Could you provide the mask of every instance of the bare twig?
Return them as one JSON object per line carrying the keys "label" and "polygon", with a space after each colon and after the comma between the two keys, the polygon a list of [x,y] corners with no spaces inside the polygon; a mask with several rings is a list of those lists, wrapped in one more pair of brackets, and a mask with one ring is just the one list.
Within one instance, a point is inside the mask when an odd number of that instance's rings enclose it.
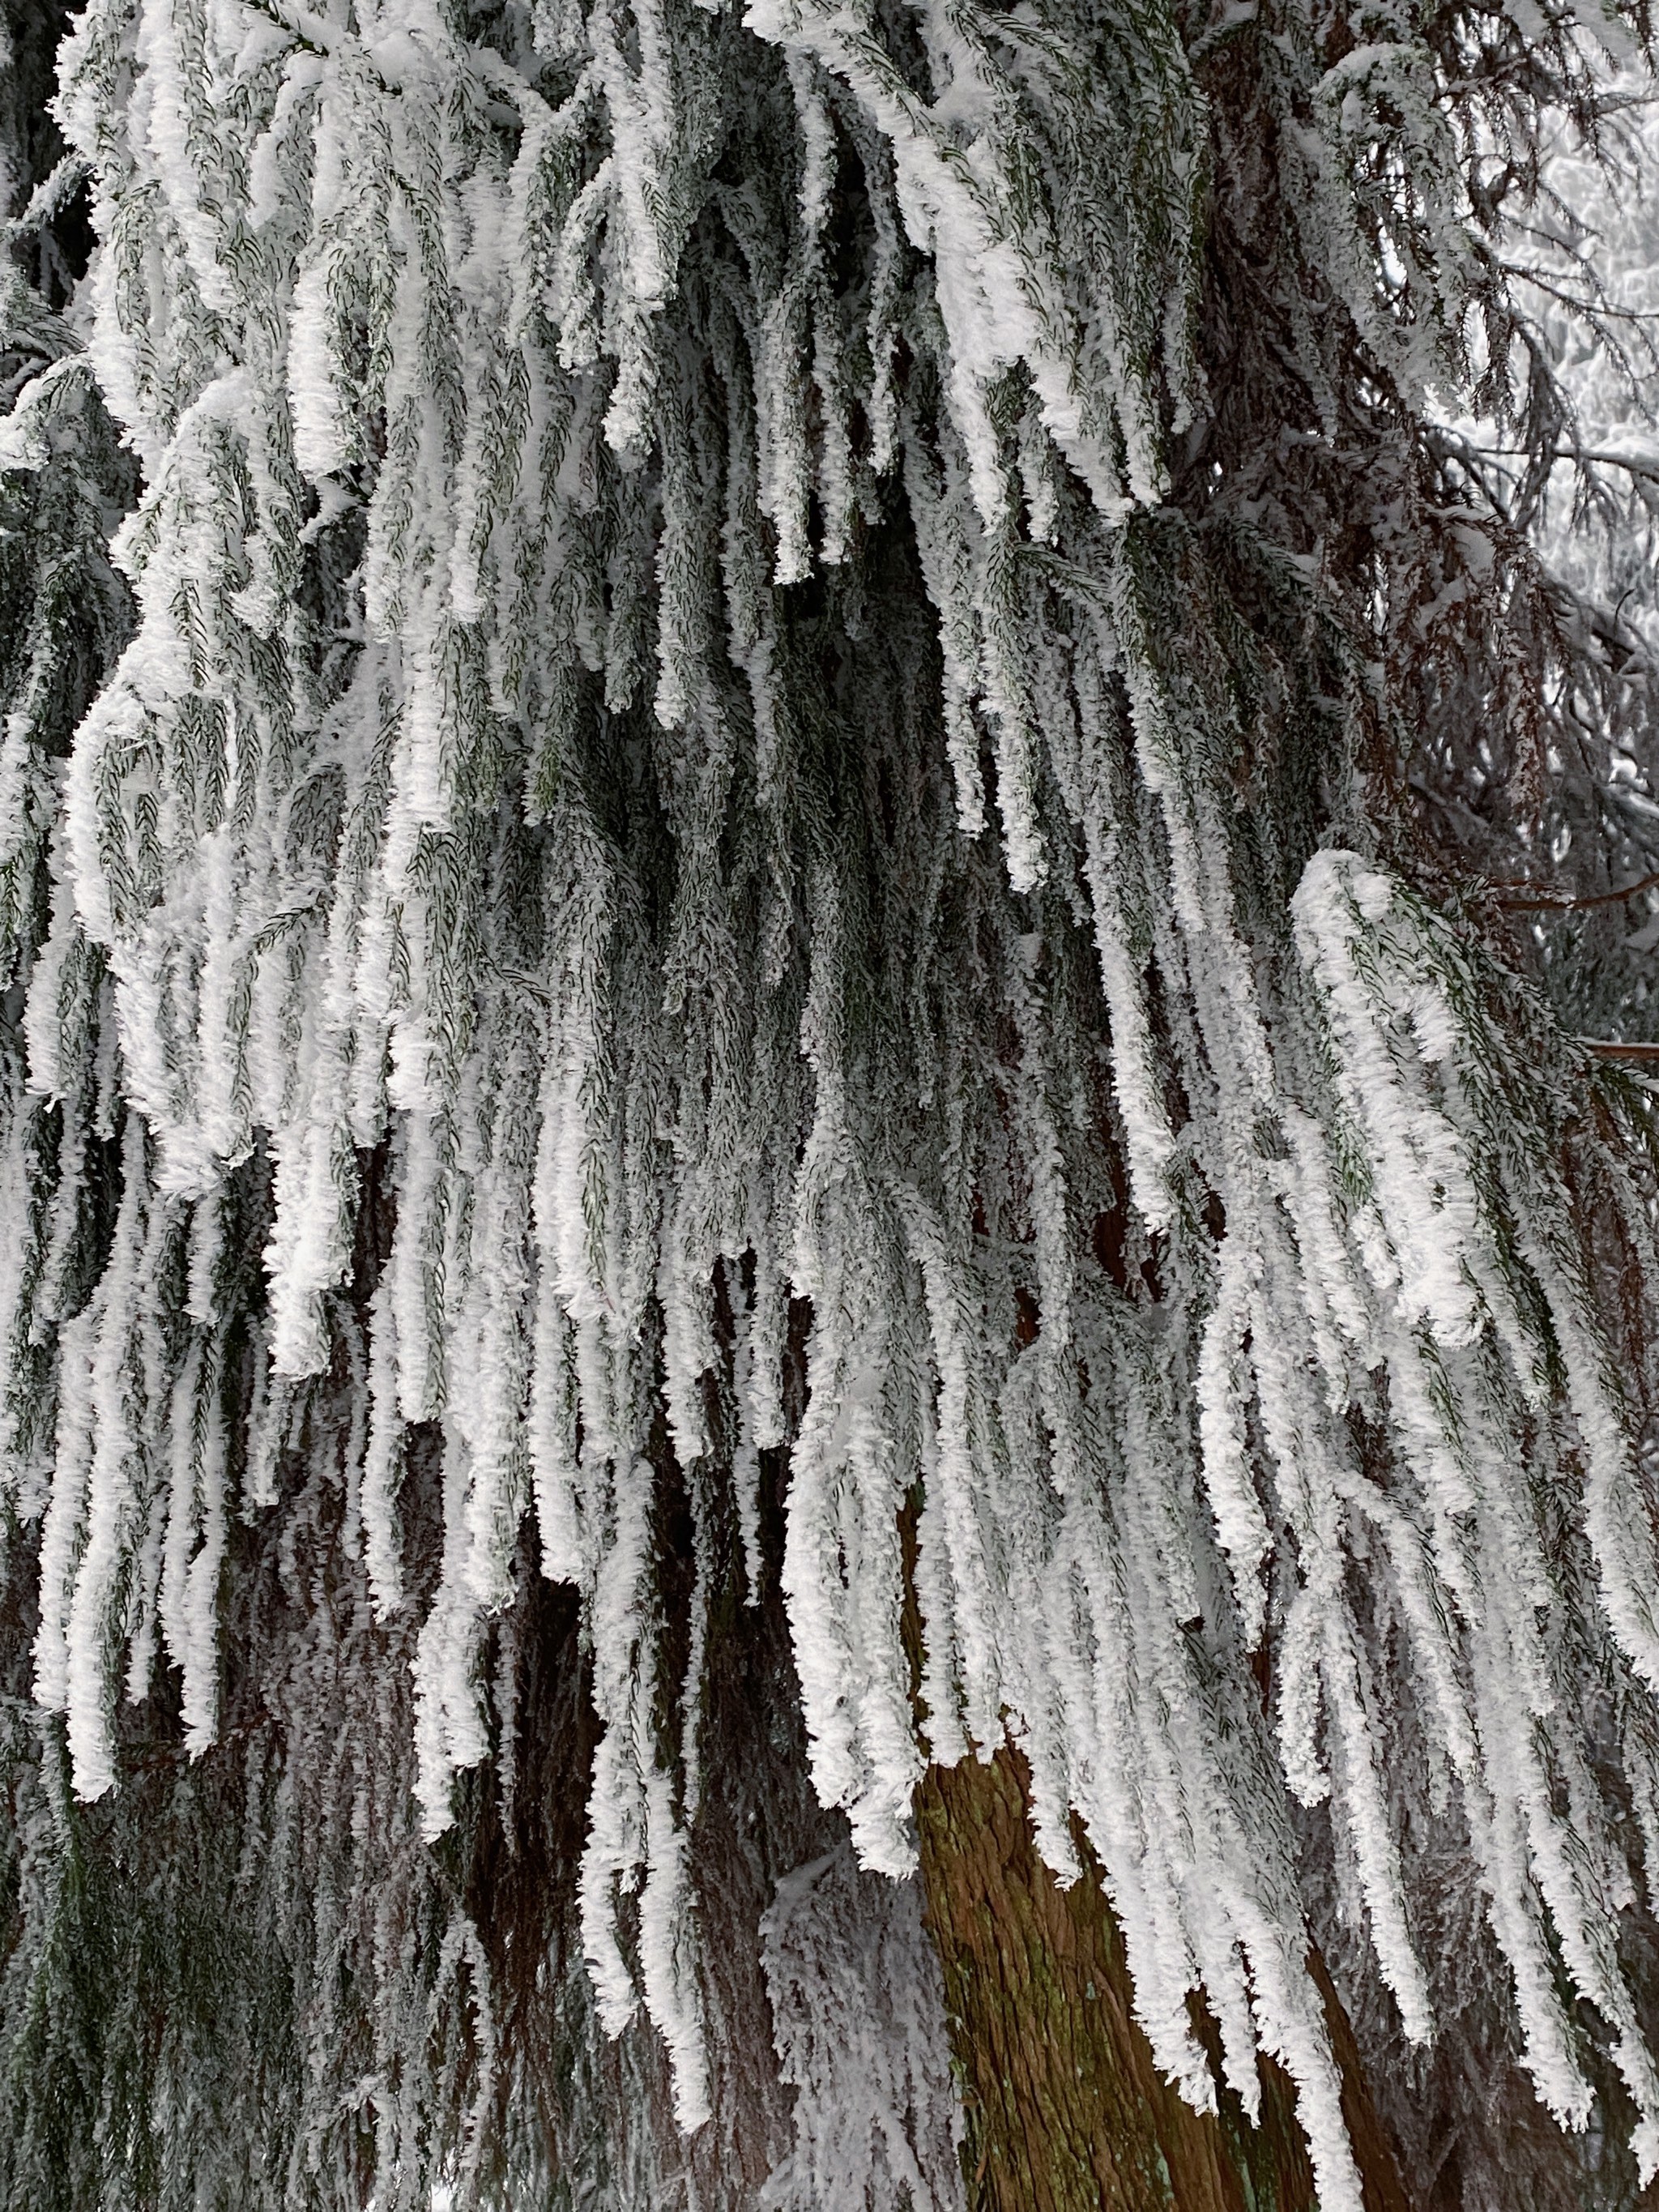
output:
{"label": "bare twig", "polygon": [[1659,870],[1613,892],[1578,896],[1562,893],[1534,892],[1525,896],[1503,896],[1496,902],[1503,910],[1518,912],[1581,910],[1617,904],[1659,886]]}

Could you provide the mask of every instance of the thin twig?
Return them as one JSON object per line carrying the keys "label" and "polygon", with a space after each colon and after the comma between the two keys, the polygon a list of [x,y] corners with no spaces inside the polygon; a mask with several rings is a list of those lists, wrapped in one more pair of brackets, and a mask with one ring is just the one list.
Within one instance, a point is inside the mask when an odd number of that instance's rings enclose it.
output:
{"label": "thin twig", "polygon": [[1577,910],[1618,904],[1659,885],[1659,870],[1620,890],[1597,894],[1579,896],[1542,892],[1525,896],[1502,896],[1496,902],[1503,910],[1518,912]]}

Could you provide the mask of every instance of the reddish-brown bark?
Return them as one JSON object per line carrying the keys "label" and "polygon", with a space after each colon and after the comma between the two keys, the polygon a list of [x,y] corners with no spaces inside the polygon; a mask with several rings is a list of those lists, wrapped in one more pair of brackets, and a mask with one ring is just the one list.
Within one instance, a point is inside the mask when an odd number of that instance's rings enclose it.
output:
{"label": "reddish-brown bark", "polygon": [[[1251,2125],[1234,2094],[1222,2091],[1218,2117],[1200,2115],[1161,2075],[1133,2010],[1121,1938],[1091,1862],[1084,1881],[1062,1890],[1035,1851],[1018,1754],[1004,1748],[991,1761],[930,1771],[917,1799],[922,1874],[969,2114],[969,2212],[1310,2212],[1317,2199],[1291,2082],[1281,2069],[1264,2060],[1260,2124]],[[1364,2081],[1352,2028],[1317,1954],[1311,1966],[1322,1990],[1368,2212],[1410,2212],[1410,2202]],[[1200,2017],[1200,2036],[1212,2043],[1212,2024]]]}

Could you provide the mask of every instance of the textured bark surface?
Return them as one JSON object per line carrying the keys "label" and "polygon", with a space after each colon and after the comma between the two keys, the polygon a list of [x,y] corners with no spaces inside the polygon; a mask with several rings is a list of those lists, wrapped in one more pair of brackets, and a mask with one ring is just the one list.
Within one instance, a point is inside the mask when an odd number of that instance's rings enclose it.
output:
{"label": "textured bark surface", "polygon": [[[922,1874],[968,2110],[970,2212],[1310,2212],[1317,2202],[1291,2082],[1278,2066],[1263,2061],[1261,2124],[1252,2127],[1234,2094],[1223,2091],[1218,2118],[1197,2114],[1159,2074],[1146,2038],[1133,2019],[1121,1937],[1097,1878],[1062,1891],[1034,1850],[1018,1757],[1005,1748],[989,1763],[931,1770],[918,1796]],[[1366,2212],[1409,2212],[1410,2203],[1360,2074],[1354,2039],[1333,1987],[1316,1960],[1344,2083],[1344,2106],[1364,2184]],[[1211,2023],[1199,2021],[1200,2037],[1213,2043]]]}

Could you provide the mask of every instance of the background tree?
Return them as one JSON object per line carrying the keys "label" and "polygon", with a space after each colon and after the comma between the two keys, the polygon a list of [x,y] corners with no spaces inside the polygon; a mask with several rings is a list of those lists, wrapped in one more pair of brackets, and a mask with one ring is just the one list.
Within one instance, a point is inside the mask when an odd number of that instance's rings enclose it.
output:
{"label": "background tree", "polygon": [[1,872],[5,924],[4,1936],[0,2189],[15,2204],[426,2203],[434,2185],[519,2204],[1622,2205],[1659,2165],[1647,1870],[1659,1842],[1653,1197],[1646,994],[1598,981],[1584,898],[1647,896],[1654,688],[1641,605],[1583,550],[1551,568],[1540,517],[1565,470],[1617,543],[1642,474],[1596,459],[1558,372],[1566,312],[1600,363],[1641,370],[1640,331],[1598,299],[1556,189],[1563,145],[1617,176],[1645,21],[1599,9],[939,4],[92,0],[62,45],[54,124],[41,114],[51,15],[13,22]]}

